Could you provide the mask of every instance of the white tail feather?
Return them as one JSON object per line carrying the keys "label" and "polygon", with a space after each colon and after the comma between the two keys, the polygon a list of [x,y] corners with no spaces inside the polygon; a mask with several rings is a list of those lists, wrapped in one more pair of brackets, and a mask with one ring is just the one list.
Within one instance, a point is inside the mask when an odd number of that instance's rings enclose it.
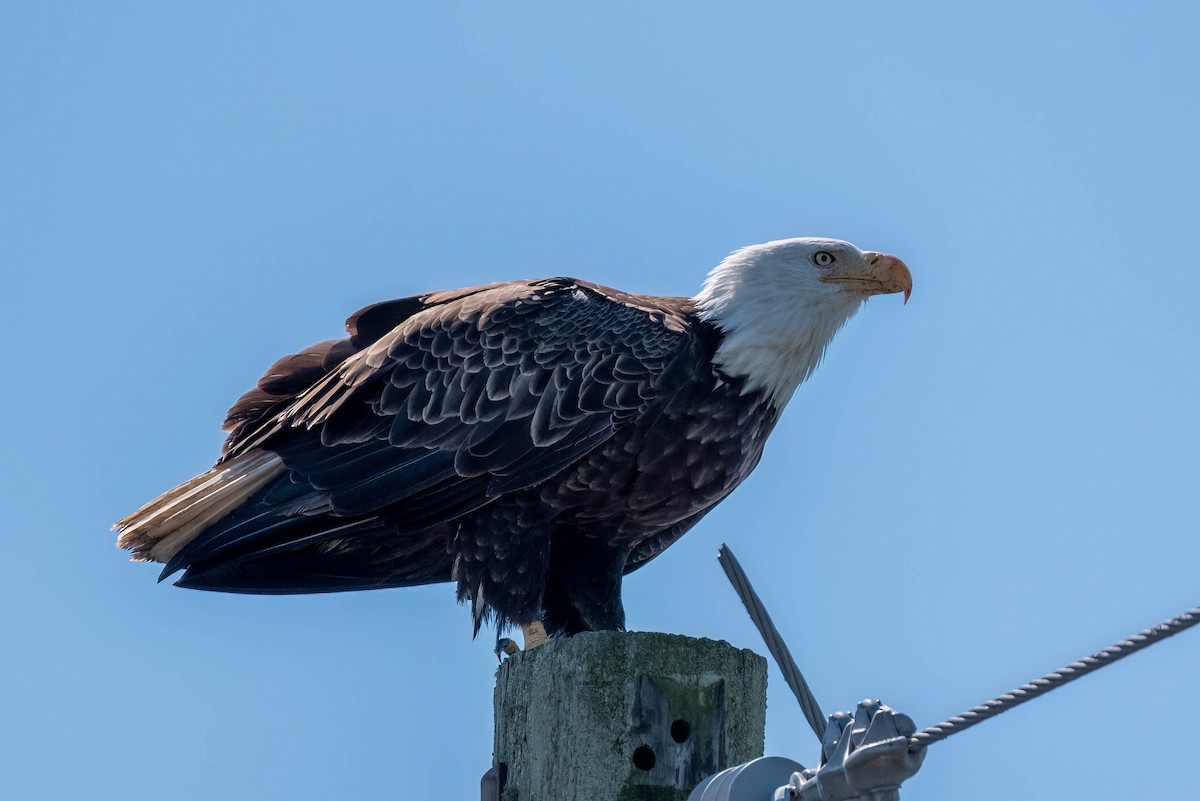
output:
{"label": "white tail feather", "polygon": [[232,511],[258,490],[277,477],[286,469],[277,455],[261,451],[252,451],[222,464],[170,490],[116,523],[113,527],[118,533],[117,546],[131,550],[133,561],[167,561],[203,530]]}

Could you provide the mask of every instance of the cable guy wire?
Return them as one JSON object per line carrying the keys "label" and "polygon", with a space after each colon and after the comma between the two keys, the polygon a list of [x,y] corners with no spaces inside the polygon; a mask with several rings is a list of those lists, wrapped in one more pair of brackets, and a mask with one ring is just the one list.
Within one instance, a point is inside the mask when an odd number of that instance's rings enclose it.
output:
{"label": "cable guy wire", "polygon": [[826,729],[826,721],[820,707],[794,659],[737,559],[727,545],[721,544],[718,554],[718,559],[726,574],[764,640],[766,645],[779,667],[787,684],[791,688],[799,703],[806,719],[819,740],[823,743]]}
{"label": "cable guy wire", "polygon": [[[1144,630],[1122,641],[975,707],[959,715],[918,732],[909,738],[909,750],[916,750],[937,742],[1090,673],[1200,623],[1200,607],[1195,607],[1153,628]],[[819,739],[823,742],[826,725],[824,715],[796,663],[741,566],[727,545],[721,544],[718,555],[719,561],[780,668],[787,683],[799,702],[805,717]]]}
{"label": "cable guy wire", "polygon": [[910,738],[910,751],[939,741],[1032,699],[1193,626],[1200,622],[1200,607],[1195,607],[1179,616],[1152,628],[1144,630],[1123,641],[1032,681],[959,715],[918,732]]}

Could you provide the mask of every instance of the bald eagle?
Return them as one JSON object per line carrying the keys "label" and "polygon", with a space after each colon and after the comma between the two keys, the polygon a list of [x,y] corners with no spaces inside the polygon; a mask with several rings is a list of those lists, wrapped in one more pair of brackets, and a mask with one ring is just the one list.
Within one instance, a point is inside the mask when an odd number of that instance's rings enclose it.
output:
{"label": "bald eagle", "polygon": [[573,278],[515,281],[422,295],[370,305],[347,320],[348,338],[323,342],[277,361],[232,407],[223,424],[228,437],[215,467],[155,499],[113,526],[134,560],[164,562],[161,579],[183,570],[178,586],[215,591],[268,594],[316,593],[456,582],[459,600],[471,603],[475,633],[490,616],[504,624],[542,622],[550,636],[624,627],[621,578],[664,551],[739,485],[757,465],[767,438],[796,388],[815,370],[833,336],[870,295],[912,291],[911,274],[901,260],[836,240],[799,237],[746,247],[719,262],[694,298],[634,295]]}

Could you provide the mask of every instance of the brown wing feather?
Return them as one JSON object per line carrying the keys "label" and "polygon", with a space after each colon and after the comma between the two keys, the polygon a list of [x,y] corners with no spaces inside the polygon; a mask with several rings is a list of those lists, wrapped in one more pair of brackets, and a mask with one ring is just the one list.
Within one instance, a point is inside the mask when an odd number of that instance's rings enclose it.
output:
{"label": "brown wing feather", "polygon": [[232,448],[251,433],[262,421],[270,419],[272,415],[327,375],[356,350],[349,339],[323,341],[294,354],[283,357],[273,363],[259,380],[255,388],[242,395],[229,410],[222,425],[222,430],[229,434],[223,446],[222,462],[228,457]]}
{"label": "brown wing feather", "polygon": [[[539,484],[596,448],[661,393],[673,391],[662,383],[687,331],[688,300],[632,296],[569,278],[499,284],[421,296],[369,307],[351,318],[350,345],[319,346],[278,363],[257,390],[269,398],[248,395],[226,454],[235,455],[262,448],[280,455],[299,491],[288,496],[288,508],[318,509],[335,521],[370,515],[385,517],[396,532],[427,530],[465,515],[506,494]],[[290,536],[310,546],[321,537],[309,518],[294,531],[275,520],[262,537],[256,533],[268,496],[191,540],[168,564],[166,569],[253,558],[256,553],[286,549]],[[350,354],[331,366],[329,356],[349,346]]]}

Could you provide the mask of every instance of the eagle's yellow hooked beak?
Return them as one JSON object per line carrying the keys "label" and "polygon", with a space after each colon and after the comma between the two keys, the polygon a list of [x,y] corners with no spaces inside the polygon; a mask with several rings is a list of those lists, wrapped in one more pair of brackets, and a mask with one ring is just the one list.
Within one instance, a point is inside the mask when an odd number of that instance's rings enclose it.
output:
{"label": "eagle's yellow hooked beak", "polygon": [[868,295],[889,294],[903,292],[906,304],[912,292],[912,276],[904,262],[895,256],[868,251],[863,254],[867,257],[866,269],[845,269],[836,267],[826,275],[821,276],[822,281],[838,283]]}

